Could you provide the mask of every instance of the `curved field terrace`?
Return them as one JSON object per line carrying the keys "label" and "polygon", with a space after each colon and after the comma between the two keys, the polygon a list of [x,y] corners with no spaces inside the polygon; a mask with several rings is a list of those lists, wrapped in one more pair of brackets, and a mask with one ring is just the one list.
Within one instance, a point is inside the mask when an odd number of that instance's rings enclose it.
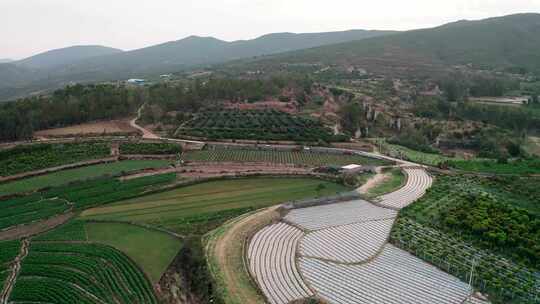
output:
{"label": "curved field terrace", "polygon": [[[463,303],[471,293],[469,286],[455,277],[426,263],[403,250],[388,244],[388,239],[399,210],[421,197],[432,184],[432,179],[424,169],[415,167],[402,167],[408,177],[406,183],[400,190],[376,198],[377,206],[367,201],[357,200],[340,203],[291,210],[283,219],[284,223],[274,224],[257,232],[251,241],[248,254],[250,271],[270,303],[287,303],[302,296],[306,298],[315,295],[330,303],[354,304],[359,303]],[[301,288],[301,293],[293,293],[290,289],[294,286],[309,286],[309,290]]]}

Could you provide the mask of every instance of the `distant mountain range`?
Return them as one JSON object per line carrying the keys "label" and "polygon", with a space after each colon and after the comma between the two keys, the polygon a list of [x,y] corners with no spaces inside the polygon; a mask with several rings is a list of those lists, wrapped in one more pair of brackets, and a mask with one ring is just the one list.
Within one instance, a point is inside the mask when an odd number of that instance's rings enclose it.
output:
{"label": "distant mountain range", "polygon": [[101,46],[73,46],[65,48],[48,51],[13,63],[17,65],[28,67],[28,68],[43,69],[51,68],[74,63],[86,59],[94,57],[116,54],[124,52],[122,50]]}
{"label": "distant mountain range", "polygon": [[47,52],[19,61],[0,64],[0,100],[10,99],[43,89],[59,87],[70,82],[86,82],[136,78],[163,73],[177,72],[183,69],[218,64],[222,67],[240,66],[245,69],[273,67],[277,69],[284,63],[312,63],[362,66],[371,71],[382,73],[396,71],[405,75],[422,70],[427,75],[446,69],[450,66],[470,64],[480,68],[521,68],[540,73],[540,14],[519,14],[476,21],[460,21],[433,28],[403,32],[355,30],[351,31],[308,34],[276,33],[249,40],[228,42],[213,38],[192,36],[184,39],[126,52],[111,48],[96,46],[74,47]]}
{"label": "distant mountain range", "polygon": [[0,58],[0,63],[8,63],[13,61],[13,60],[5,58]]}
{"label": "distant mountain range", "polygon": [[23,60],[0,65],[0,100],[12,98],[50,87],[60,86],[73,81],[78,82],[113,80],[140,77],[151,74],[175,72],[189,67],[219,63],[231,60],[278,53],[386,35],[394,33],[390,31],[378,31],[350,30],[352,31],[301,34],[285,33],[270,34],[251,40],[228,42],[213,38],[192,36],[187,38],[127,52],[111,48],[99,46],[84,46],[72,47],[50,51]]}
{"label": "distant mountain range", "polygon": [[250,69],[258,67],[271,67],[279,63],[318,63],[362,66],[376,72],[388,70],[405,73],[422,70],[428,73],[453,65],[464,65],[471,64],[475,67],[491,69],[519,68],[540,74],[540,14],[519,14],[501,17],[491,18],[478,21],[460,21],[433,28],[409,31],[385,36],[290,52],[242,62],[232,63],[245,65]]}

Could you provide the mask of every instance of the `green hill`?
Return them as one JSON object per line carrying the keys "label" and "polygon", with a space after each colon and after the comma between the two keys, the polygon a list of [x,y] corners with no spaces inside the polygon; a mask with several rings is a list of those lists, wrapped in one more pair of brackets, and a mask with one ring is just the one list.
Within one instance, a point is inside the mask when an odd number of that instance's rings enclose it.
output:
{"label": "green hill", "polygon": [[[8,64],[0,64],[0,80],[5,79],[10,80],[5,82],[0,81],[0,100],[9,99],[43,89],[58,87],[70,82],[87,82],[137,78],[164,73],[176,72],[183,69],[200,65],[206,65],[244,58],[278,53],[368,38],[393,33],[389,31],[376,31],[353,30],[341,32],[315,33],[304,34],[280,33],[263,36],[256,39],[229,42],[209,37],[200,37],[194,36],[149,47],[126,52],[107,48],[102,50],[105,54],[90,56],[90,52],[82,51],[98,51],[76,47],[68,48],[44,53],[25,60]],[[89,56],[81,56],[88,53]],[[15,79],[10,79],[15,75]]]}
{"label": "green hill", "polygon": [[389,69],[405,71],[426,69],[430,71],[440,69],[450,65],[458,65],[471,64],[476,67],[483,68],[525,68],[531,71],[540,72],[540,14],[519,14],[476,21],[460,21],[433,28],[409,31],[386,36],[339,44],[286,53],[249,62],[249,65],[269,66],[276,62],[299,63],[313,63],[355,65],[363,65],[374,72],[381,69]]}

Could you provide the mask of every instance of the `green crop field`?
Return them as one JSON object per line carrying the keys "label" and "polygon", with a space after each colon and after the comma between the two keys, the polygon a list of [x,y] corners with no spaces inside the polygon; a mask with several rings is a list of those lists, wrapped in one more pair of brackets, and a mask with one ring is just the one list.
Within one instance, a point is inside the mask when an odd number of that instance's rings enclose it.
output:
{"label": "green crop field", "polygon": [[367,195],[371,198],[377,197],[384,194],[392,192],[402,187],[406,180],[406,177],[400,169],[393,169],[388,172],[389,176],[389,179],[374,187],[368,191]]}
{"label": "green crop field", "polygon": [[306,152],[267,151],[263,150],[250,150],[218,149],[216,150],[211,150],[191,151],[183,154],[183,159],[187,161],[220,162],[258,162],[301,165],[316,167],[317,166],[344,165],[352,164],[369,165],[388,165],[389,162],[357,155],[333,154],[326,153]]}
{"label": "green crop field", "polygon": [[0,206],[1,210],[0,215],[0,230],[19,225],[27,224],[52,217],[65,212],[71,209],[70,203],[63,199],[59,199],[55,198],[51,199],[44,199],[37,195],[27,197],[17,198],[6,201],[1,201]]}
{"label": "green crop field", "polygon": [[134,260],[150,278],[153,283],[157,283],[162,275],[179,251],[182,245],[181,240],[162,232],[147,229],[132,225],[119,223],[87,223],[85,226],[89,241],[105,244],[113,247],[121,251]]}
{"label": "green crop field", "polygon": [[80,180],[86,180],[108,175],[113,176],[125,172],[133,171],[150,168],[158,168],[167,166],[170,162],[163,160],[129,160],[118,162],[95,165],[73,169],[66,170],[29,178],[11,182],[0,184],[0,196],[23,192],[27,192],[49,187],[59,186]]}
{"label": "green crop field", "polygon": [[120,146],[120,154],[152,155],[160,155],[177,154],[182,152],[182,148],[180,144],[164,143],[121,143]]}
{"label": "green crop field", "polygon": [[0,176],[7,176],[25,172],[43,169],[51,167],[69,164],[92,159],[97,159],[106,157],[110,155],[110,147],[108,143],[98,142],[89,142],[85,143],[44,144],[28,145],[30,146],[19,146],[9,149],[0,151]]}
{"label": "green crop field", "polygon": [[[300,178],[254,178],[232,180],[216,181],[185,187],[170,191],[116,203],[104,207],[87,210],[83,212],[82,217],[86,219],[114,220],[145,223],[168,228],[182,233],[184,232],[193,233],[197,226],[202,226],[205,230],[208,223],[219,222],[245,212],[287,201],[334,194],[348,190],[343,186],[329,182],[314,179]],[[317,185],[324,185],[324,187],[318,189]]]}
{"label": "green crop field", "polygon": [[20,241],[5,241],[0,243],[0,287],[4,286],[5,281],[11,272],[11,270],[9,265],[16,257],[19,254],[21,245]]}
{"label": "green crop field", "polygon": [[405,147],[393,144],[388,144],[384,143],[383,148],[384,152],[394,157],[401,158],[408,160],[412,162],[424,164],[432,166],[438,166],[440,163],[456,159],[439,154],[431,153],[427,153],[418,151]]}
{"label": "green crop field", "polygon": [[27,196],[11,198],[11,199],[0,201],[0,207],[3,211],[0,214],[0,230],[23,224],[27,224],[38,221],[50,218],[70,210],[81,210],[113,202],[138,196],[145,192],[172,182],[176,179],[176,174],[165,174],[138,178],[124,181],[113,178],[104,178],[57,187],[40,193],[35,193]]}
{"label": "green crop field", "polygon": [[504,163],[500,163],[494,160],[480,160],[458,161],[450,161],[449,165],[454,168],[466,171],[480,172],[498,174],[520,175],[525,174],[540,174],[540,158],[535,158],[535,159],[511,161]]}
{"label": "green crop field", "polygon": [[81,303],[150,303],[157,303],[152,286],[141,271],[132,261],[119,251],[106,245],[81,243],[66,243],[58,242],[50,243],[32,242],[28,254],[22,263],[21,270],[9,299],[9,303],[23,303],[40,302],[64,304]]}

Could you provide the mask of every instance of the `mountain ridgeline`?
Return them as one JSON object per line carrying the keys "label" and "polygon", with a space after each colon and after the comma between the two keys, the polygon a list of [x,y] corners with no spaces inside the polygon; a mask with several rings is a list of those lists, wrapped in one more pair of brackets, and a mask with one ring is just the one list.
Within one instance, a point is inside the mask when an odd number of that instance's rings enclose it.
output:
{"label": "mountain ridgeline", "polygon": [[374,37],[394,33],[389,31],[377,31],[351,30],[351,31],[303,34],[281,33],[267,35],[251,40],[247,40],[228,42],[213,38],[192,36],[181,40],[169,42],[136,50],[124,52],[114,49],[102,47],[74,47],[46,52],[21,61],[4,64],[0,64],[0,101],[36,91],[62,85],[69,82],[82,82],[101,81],[141,77],[154,74],[176,72],[183,69],[200,65],[206,65],[225,62],[231,60],[278,53]]}
{"label": "mountain ridgeline", "polygon": [[449,66],[471,64],[476,68],[499,69],[517,69],[531,72],[540,73],[540,14],[519,14],[474,21],[460,21],[433,28],[409,31],[385,36],[285,53],[254,60],[231,63],[249,69],[275,66],[278,63],[315,63],[362,66],[374,72],[383,72],[388,69],[397,72],[424,71],[428,73],[440,71]]}

